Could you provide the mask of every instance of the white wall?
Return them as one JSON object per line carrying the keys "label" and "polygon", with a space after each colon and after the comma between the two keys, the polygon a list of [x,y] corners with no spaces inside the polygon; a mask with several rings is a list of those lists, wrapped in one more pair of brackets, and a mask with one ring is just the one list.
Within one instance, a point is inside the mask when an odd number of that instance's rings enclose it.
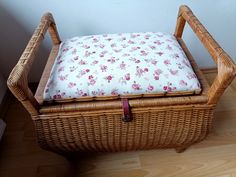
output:
{"label": "white wall", "polygon": [[[8,18],[3,19],[3,23],[7,21],[8,25],[15,25],[15,27],[10,29],[5,29],[5,38],[7,45],[1,45],[0,54],[4,56],[0,60],[4,64],[0,64],[0,68],[6,78],[16,62],[38,22],[42,14],[47,11],[52,12],[56,21],[62,39],[78,35],[82,35],[106,33],[131,32],[152,31],[163,31],[173,33],[175,25],[178,8],[181,4],[187,4],[193,11],[206,27],[211,34],[232,57],[236,59],[236,37],[235,33],[236,29],[236,0],[201,0],[197,1],[183,0],[106,0],[59,0],[19,0],[2,1],[0,3],[1,10],[3,10]],[[185,33],[184,38],[197,62],[203,68],[215,66],[206,51],[188,27]],[[41,71],[45,62],[45,58],[39,58],[33,73],[30,77],[32,81],[37,81],[40,75],[39,71]],[[43,46],[42,55],[50,50],[50,46],[48,40]],[[9,18],[14,21],[14,24],[9,24]],[[0,38],[2,33],[0,27]],[[9,35],[10,31],[13,35]],[[16,53],[13,56],[12,52]]]}

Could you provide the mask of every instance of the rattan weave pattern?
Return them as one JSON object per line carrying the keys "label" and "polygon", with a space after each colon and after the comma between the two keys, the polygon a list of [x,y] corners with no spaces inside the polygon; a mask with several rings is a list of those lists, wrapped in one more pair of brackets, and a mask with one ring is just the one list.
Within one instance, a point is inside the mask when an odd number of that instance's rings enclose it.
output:
{"label": "rattan weave pattern", "polygon": [[[99,101],[93,100],[85,100],[81,102],[74,101],[69,103],[65,102],[46,104],[41,100],[43,90],[50,71],[50,67],[54,60],[60,43],[60,39],[52,15],[48,13],[44,15],[39,25],[28,44],[19,61],[11,73],[8,79],[8,87],[29,113],[34,121],[39,144],[42,148],[50,150],[58,153],[76,151],[120,151],[155,148],[176,148],[177,152],[181,152],[189,146],[204,139],[211,129],[213,115],[213,111],[222,94],[235,77],[236,71],[236,66],[232,60],[212,37],[187,6],[181,6],[178,14],[176,29],[174,34],[184,50],[191,63],[196,74],[202,85],[202,93],[197,95],[166,97],[134,98],[129,100],[130,107],[134,118],[132,122],[124,122],[120,119],[123,113],[120,100],[110,100],[107,98]],[[211,55],[218,68],[218,74],[210,88],[201,72],[198,68],[186,46],[181,38],[186,21],[188,23]],[[27,76],[40,44],[48,28],[53,42],[53,48],[35,96],[33,95],[28,86]]]}
{"label": "rattan weave pattern", "polygon": [[42,147],[48,149],[61,150],[70,152],[75,151],[122,151],[142,149],[180,147],[186,147],[193,143],[200,141],[208,134],[211,129],[213,114],[213,108],[200,105],[187,105],[189,106],[169,107],[162,107],[154,108],[149,110],[145,108],[137,110],[133,110],[134,121],[126,123],[121,120],[122,114],[121,109],[106,112],[85,114],[86,113],[62,113],[48,116],[46,115],[40,119],[35,121],[36,129],[38,133],[38,140]]}

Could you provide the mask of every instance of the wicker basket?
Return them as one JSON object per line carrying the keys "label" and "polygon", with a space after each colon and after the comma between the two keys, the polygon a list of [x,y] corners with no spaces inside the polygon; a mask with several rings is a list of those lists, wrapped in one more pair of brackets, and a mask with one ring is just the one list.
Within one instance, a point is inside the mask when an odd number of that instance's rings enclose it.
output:
{"label": "wicker basket", "polygon": [[[181,6],[178,15],[176,29],[174,34],[189,59],[196,74],[202,85],[202,91],[200,95],[188,95],[152,97],[142,97],[129,99],[129,105],[131,109],[133,120],[128,122],[122,121],[123,114],[122,103],[120,99],[112,100],[108,98],[104,98],[104,100],[87,100],[82,102],[76,101],[68,102],[44,103],[42,99],[42,95],[51,69],[57,54],[60,44],[60,40],[53,17],[48,13],[44,15],[38,27],[32,37],[19,61],[11,73],[8,80],[8,87],[16,97],[24,106],[30,114],[35,124],[39,144],[42,148],[60,153],[64,152],[81,151],[123,151],[140,149],[161,148],[175,148],[179,153],[192,144],[203,140],[207,135],[211,129],[213,115],[213,111],[220,97],[226,88],[232,81],[236,73],[236,69],[235,65],[231,59],[216,42],[187,6]],[[185,24],[187,22],[211,55],[218,67],[218,74],[210,88],[201,72],[198,68],[186,46],[181,38]],[[29,90],[27,77],[36,53],[42,41],[47,30],[48,30],[53,42],[53,46],[46,66],[37,90],[35,95]]]}

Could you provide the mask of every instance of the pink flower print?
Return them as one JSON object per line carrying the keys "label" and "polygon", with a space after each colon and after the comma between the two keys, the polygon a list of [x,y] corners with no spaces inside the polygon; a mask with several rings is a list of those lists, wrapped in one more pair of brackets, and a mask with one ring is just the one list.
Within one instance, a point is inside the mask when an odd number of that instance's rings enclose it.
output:
{"label": "pink flower print", "polygon": [[132,38],[136,38],[136,35],[134,34],[130,34],[131,39]]}
{"label": "pink flower print", "polygon": [[157,52],[156,55],[157,53],[160,57],[161,56],[165,53],[161,52]]}
{"label": "pink flower print", "polygon": [[139,49],[140,49],[139,45],[138,47],[132,47],[130,51],[131,52],[135,51]]}
{"label": "pink flower print", "polygon": [[162,37],[165,35],[161,34],[157,34],[157,36],[161,38]]}
{"label": "pink flower print", "polygon": [[176,90],[176,87],[174,87],[173,88],[172,83],[168,82],[168,85],[164,86],[163,89],[164,90],[168,92],[172,92],[172,91]]}
{"label": "pink flower print", "polygon": [[118,89],[112,89],[111,94],[112,95],[118,95]]}
{"label": "pink flower print", "polygon": [[100,96],[106,95],[105,94],[104,90],[100,89],[102,90],[98,89],[97,95]]}
{"label": "pink flower print", "polygon": [[161,40],[157,40],[153,42],[155,43],[154,44],[158,45],[162,45],[164,43],[159,41]]}
{"label": "pink flower print", "polygon": [[127,53],[126,53],[125,53],[121,56],[123,57],[127,57],[131,55]]}
{"label": "pink flower print", "polygon": [[93,96],[101,96],[105,95],[105,94],[104,90],[100,89],[102,90],[98,89],[96,92],[95,90],[91,92]]}
{"label": "pink flower print", "polygon": [[153,50],[157,48],[154,46],[148,46]]}
{"label": "pink flower print", "polygon": [[55,91],[57,92],[56,95],[53,95],[53,99],[59,99],[63,98],[64,95],[65,97],[65,92],[60,93],[60,90]]}
{"label": "pink flower print", "polygon": [[89,81],[89,85],[94,85],[96,82],[93,76],[91,75],[89,76],[88,77]]}
{"label": "pink flower print", "polygon": [[82,42],[77,42],[76,45],[82,45],[84,43]]}
{"label": "pink flower print", "polygon": [[135,63],[140,63],[140,60],[135,60]]}
{"label": "pink flower print", "polygon": [[77,51],[76,47],[75,49],[73,49],[71,53],[73,54],[71,55],[75,55]]}
{"label": "pink flower print", "polygon": [[77,60],[80,58],[77,56],[72,59]]}
{"label": "pink flower print", "polygon": [[132,88],[135,90],[141,90],[141,88],[140,84],[138,84],[134,81],[133,85],[132,83]]}
{"label": "pink flower print", "polygon": [[77,68],[78,67],[73,66],[68,68],[70,69],[70,73],[71,72],[75,71]]}
{"label": "pink flower print", "polygon": [[123,48],[127,48],[129,46],[126,44],[121,44],[121,45]]}
{"label": "pink flower print", "polygon": [[180,80],[179,83],[180,86],[187,86],[187,82],[183,81],[185,80]]}
{"label": "pink flower print", "polygon": [[183,69],[185,67],[180,64],[182,63],[175,63],[177,64],[179,69]]}
{"label": "pink flower print", "polygon": [[86,61],[82,60],[81,60],[77,63],[80,65],[86,65]]}
{"label": "pink flower print", "polygon": [[145,51],[144,50],[140,51],[141,54],[139,55],[143,56],[147,56],[149,54]]}
{"label": "pink flower print", "polygon": [[148,34],[143,37],[147,40],[150,38],[150,35]]}
{"label": "pink flower print", "polygon": [[172,50],[172,47],[169,45],[167,45],[166,49],[168,50]]}
{"label": "pink flower print", "polygon": [[131,40],[129,40],[128,43],[130,44],[134,44],[135,42]]}
{"label": "pink flower print", "polygon": [[85,51],[84,57],[89,57],[91,54],[91,52],[87,51]]}
{"label": "pink flower print", "polygon": [[123,37],[119,40],[123,41],[126,40],[126,37]]}
{"label": "pink flower print", "polygon": [[102,51],[99,56],[102,57],[104,57],[107,52],[108,54],[108,51]]}
{"label": "pink flower print", "polygon": [[140,44],[143,45],[147,43],[145,41],[141,41]]}
{"label": "pink flower print", "polygon": [[169,69],[169,72],[173,75],[177,75],[178,74],[178,70],[175,70]]}
{"label": "pink flower print", "polygon": [[159,75],[154,75],[154,79],[157,80],[159,80]]}
{"label": "pink flower print", "polygon": [[68,88],[72,88],[76,86],[76,83],[70,82],[69,81]]}
{"label": "pink flower print", "polygon": [[112,64],[116,62],[116,61],[115,57],[112,57],[106,61],[110,62]]}
{"label": "pink flower print", "polygon": [[170,39],[166,39],[167,42],[174,42]]}
{"label": "pink flower print", "polygon": [[45,93],[48,93],[49,91],[48,87],[45,91]]}
{"label": "pink flower print", "polygon": [[142,73],[148,72],[148,68],[141,69],[139,66],[136,66],[136,74],[139,78],[140,77],[144,74]]}
{"label": "pink flower print", "polygon": [[162,72],[162,70],[158,69],[156,70],[155,70],[153,75],[155,80],[159,80],[159,77]]}
{"label": "pink flower print", "polygon": [[196,78],[196,75],[193,73],[189,72],[187,76],[187,77],[189,80],[192,79]]}
{"label": "pink flower print", "polygon": [[61,81],[67,80],[68,74],[66,75],[60,75],[59,78]]}
{"label": "pink flower print", "polygon": [[108,82],[109,84],[110,82],[113,78],[113,76],[109,75],[105,77],[105,80],[109,81]]}
{"label": "pink flower print", "polygon": [[90,75],[88,77],[89,80],[93,79],[93,77],[94,76]]}
{"label": "pink flower print", "polygon": [[88,96],[87,93],[84,93],[83,90],[79,90],[77,87],[77,91],[75,93],[76,95],[81,96]]}
{"label": "pink flower print", "polygon": [[163,90],[167,91],[168,90],[168,86],[164,86],[163,89]]}
{"label": "pink flower print", "polygon": [[52,79],[47,85],[48,88],[53,88],[57,85],[56,84]]}
{"label": "pink flower print", "polygon": [[93,96],[96,96],[97,94],[97,92],[95,91],[93,91],[91,92]]}
{"label": "pink flower print", "polygon": [[87,45],[83,45],[82,47],[86,49],[89,49],[91,47]]}
{"label": "pink flower print", "polygon": [[65,48],[61,51],[66,52],[69,50],[68,46],[67,48]]}
{"label": "pink flower print", "polygon": [[113,48],[117,46],[116,43],[112,43],[110,46]]}
{"label": "pink flower print", "polygon": [[107,41],[111,41],[113,39],[111,38],[106,38]]}
{"label": "pink flower print", "polygon": [[107,66],[105,65],[100,65],[100,68],[102,72],[106,72],[107,70]]}
{"label": "pink flower print", "polygon": [[182,63],[188,67],[191,68],[190,64],[185,60],[182,60]]}
{"label": "pink flower print", "polygon": [[96,65],[99,61],[95,60],[92,62],[92,65]]}
{"label": "pink flower print", "polygon": [[165,61],[164,59],[164,64],[167,65],[171,65],[171,64],[170,60],[166,59]]}
{"label": "pink flower print", "polygon": [[58,60],[56,64],[59,65],[64,61],[61,59],[59,60]]}
{"label": "pink flower print", "polygon": [[156,65],[158,61],[156,59],[152,59],[154,60],[151,60],[151,63],[154,65]]}
{"label": "pink flower print", "polygon": [[179,54],[175,53],[174,55],[173,53],[173,58],[178,59],[179,58]]}
{"label": "pink flower print", "polygon": [[125,80],[128,80],[126,81],[130,80],[130,73],[128,73],[124,76]]}
{"label": "pink flower print", "polygon": [[92,41],[93,43],[97,43],[98,41],[98,39],[97,38],[93,38]]}
{"label": "pink flower print", "polygon": [[84,70],[80,70],[78,75],[76,75],[77,78],[81,78],[81,76],[85,75],[87,73],[91,71],[88,69],[82,69]]}
{"label": "pink flower print", "polygon": [[58,71],[59,72],[65,71],[64,70],[65,67],[63,66],[59,68]]}
{"label": "pink flower print", "polygon": [[115,52],[118,53],[122,51],[122,49],[114,49]]}
{"label": "pink flower print", "polygon": [[149,92],[150,90],[151,92],[154,88],[154,86],[150,85],[148,87]]}
{"label": "pink flower print", "polygon": [[122,70],[126,69],[126,65],[123,60],[122,62],[119,66],[120,69]]}
{"label": "pink flower print", "polygon": [[100,48],[104,48],[106,46],[104,44],[100,44],[99,46]]}
{"label": "pink flower print", "polygon": [[160,69],[158,69],[153,72],[157,75],[163,74],[162,73],[164,72]]}

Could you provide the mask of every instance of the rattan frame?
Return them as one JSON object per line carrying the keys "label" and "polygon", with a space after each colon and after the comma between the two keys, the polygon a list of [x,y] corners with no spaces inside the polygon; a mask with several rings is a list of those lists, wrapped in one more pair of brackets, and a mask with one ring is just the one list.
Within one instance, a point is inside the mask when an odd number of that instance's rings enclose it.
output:
{"label": "rattan frame", "polygon": [[[58,51],[60,40],[53,17],[50,13],[45,14],[42,18],[40,23],[29,42],[21,57],[11,73],[7,83],[9,88],[15,96],[24,106],[31,116],[35,124],[35,128],[39,144],[42,148],[59,153],[79,151],[121,151],[141,149],[160,148],[175,148],[177,152],[181,152],[189,146],[204,139],[210,131],[213,117],[213,111],[222,94],[235,77],[236,71],[236,66],[232,60],[213,38],[210,34],[199,21],[188,7],[184,5],[180,7],[175,32],[175,36],[184,50],[192,65],[202,85],[202,93],[199,95],[195,95],[167,97],[146,97],[129,99],[129,104],[134,118],[132,122],[123,122],[121,119],[123,113],[120,99],[110,101],[108,97],[104,100],[85,100],[82,102],[77,101],[71,102],[44,103],[42,100],[42,93],[49,75],[51,67]],[[210,54],[217,65],[218,69],[218,73],[212,85],[209,87],[204,77],[198,68],[182,39],[182,35],[186,21],[188,23]],[[53,43],[53,47],[43,74],[35,96],[29,89],[27,77],[36,54],[47,30],[49,31]]]}

